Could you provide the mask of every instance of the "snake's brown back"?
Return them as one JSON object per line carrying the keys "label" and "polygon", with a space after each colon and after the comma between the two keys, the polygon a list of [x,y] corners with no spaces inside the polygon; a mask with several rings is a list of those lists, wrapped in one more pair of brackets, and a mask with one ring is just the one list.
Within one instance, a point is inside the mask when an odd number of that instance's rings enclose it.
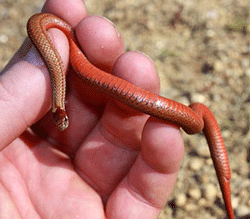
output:
{"label": "snake's brown back", "polygon": [[72,28],[66,23],[62,20],[56,17],[49,14],[36,14],[28,21],[27,28],[28,35],[31,40],[33,44],[40,53],[46,65],[49,70],[52,86],[52,112],[56,126],[61,130],[63,130],[68,127],[68,118],[65,111],[66,82],[65,75],[66,68],[64,66],[61,57],[58,52],[53,45],[52,41],[49,36],[46,30],[53,27],[54,23],[61,22],[60,28],[64,33],[68,33],[70,36],[68,37],[74,38],[74,32]]}

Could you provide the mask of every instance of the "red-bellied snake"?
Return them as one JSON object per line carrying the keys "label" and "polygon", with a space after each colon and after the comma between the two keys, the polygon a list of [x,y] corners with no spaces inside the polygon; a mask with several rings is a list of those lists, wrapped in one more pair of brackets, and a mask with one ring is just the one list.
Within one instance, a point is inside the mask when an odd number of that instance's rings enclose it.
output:
{"label": "red-bellied snake", "polygon": [[66,71],[61,58],[59,54],[53,45],[46,31],[50,28],[58,28],[67,36],[70,47],[70,61],[75,71],[82,80],[104,92],[108,95],[116,99],[137,110],[155,117],[174,123],[183,128],[186,133],[193,134],[203,131],[209,146],[210,151],[213,161],[225,204],[227,213],[229,219],[233,219],[234,215],[231,203],[230,180],[230,171],[228,158],[226,150],[220,130],[215,118],[210,110],[206,106],[201,103],[193,103],[188,107],[172,100],[160,96],[135,86],[124,80],[101,70],[92,65],[78,47],[74,32],[71,26],[61,19],[51,14],[41,13],[33,16],[28,20],[27,28],[29,37],[34,45],[40,53],[49,71],[52,83],[53,92],[52,107],[53,120],[56,126],[62,131],[68,127],[68,118],[65,109],[65,95],[66,91],[65,72]]}

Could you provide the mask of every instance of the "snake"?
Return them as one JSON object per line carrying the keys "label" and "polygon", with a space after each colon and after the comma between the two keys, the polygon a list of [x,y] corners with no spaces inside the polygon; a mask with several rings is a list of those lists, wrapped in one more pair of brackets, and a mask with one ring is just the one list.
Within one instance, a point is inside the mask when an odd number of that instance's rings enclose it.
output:
{"label": "snake", "polygon": [[52,85],[52,116],[54,124],[60,131],[64,131],[69,126],[69,119],[67,115],[65,107],[66,85],[66,78],[65,73],[66,69],[59,53],[54,46],[48,34],[48,29],[52,28],[56,28],[62,31],[66,36],[69,42],[70,51],[69,54],[69,60],[74,70],[82,81],[105,93],[110,97],[120,101],[128,106],[141,112],[168,122],[174,123],[180,127],[188,134],[194,134],[203,132],[208,144],[211,156],[219,183],[225,205],[226,212],[229,219],[234,219],[234,214],[231,201],[231,197],[230,180],[231,176],[227,152],[219,126],[213,114],[208,107],[201,103],[191,103],[188,107],[182,104],[173,100],[158,95],[136,86],[120,78],[101,70],[90,63],[79,47],[73,28],[66,22],[62,19],[52,14],[46,13],[34,14],[28,21],[27,26],[27,33],[32,43],[40,54],[45,64],[48,69]]}

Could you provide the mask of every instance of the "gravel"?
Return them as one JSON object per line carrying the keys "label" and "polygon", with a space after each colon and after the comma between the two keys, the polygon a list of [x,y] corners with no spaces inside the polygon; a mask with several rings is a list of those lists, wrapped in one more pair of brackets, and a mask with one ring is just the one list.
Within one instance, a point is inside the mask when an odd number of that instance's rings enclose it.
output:
{"label": "gravel", "polygon": [[[154,61],[161,80],[161,94],[167,97],[186,104],[196,101],[206,104],[214,113],[220,126],[227,146],[232,172],[232,194],[233,206],[238,216],[250,216],[250,133],[249,129],[250,99],[250,2],[246,0],[209,0],[191,0],[187,1],[181,0],[139,0],[135,1],[111,0],[86,0],[90,14],[97,14],[109,18],[118,28],[123,36],[127,50],[139,50],[150,56]],[[224,218],[223,202],[205,140],[203,135],[188,136],[184,134],[186,153],[173,194],[160,215],[158,219],[186,218],[209,218]],[[28,18],[33,14],[39,11],[44,1],[38,0],[0,0],[0,70],[4,67],[21,44],[26,36],[25,26]]]}

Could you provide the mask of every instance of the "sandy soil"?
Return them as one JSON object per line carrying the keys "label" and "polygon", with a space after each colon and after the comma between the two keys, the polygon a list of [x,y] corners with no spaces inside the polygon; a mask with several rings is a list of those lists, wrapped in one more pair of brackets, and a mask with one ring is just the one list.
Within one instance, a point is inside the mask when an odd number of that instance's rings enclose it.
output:
{"label": "sandy soil", "polygon": [[[87,0],[87,4],[90,14],[97,14],[107,17],[116,25],[123,36],[127,50],[139,50],[150,56],[154,61],[161,80],[161,93],[165,96],[188,105],[192,102],[201,102],[205,104],[214,112],[222,131],[227,146],[232,172],[232,198],[235,211],[239,217],[250,218],[250,133],[249,128],[250,116],[250,37],[250,2],[246,0],[209,0],[191,0],[187,1],[181,0],[139,0],[135,1],[111,0]],[[188,136],[184,134],[186,153],[174,192],[159,217],[160,219],[183,218],[209,218],[225,218],[221,196],[215,174],[205,140],[203,135]],[[28,18],[33,14],[39,12],[44,1],[38,0],[8,0],[0,2],[0,69],[2,69],[20,45],[26,36],[25,26]]]}

